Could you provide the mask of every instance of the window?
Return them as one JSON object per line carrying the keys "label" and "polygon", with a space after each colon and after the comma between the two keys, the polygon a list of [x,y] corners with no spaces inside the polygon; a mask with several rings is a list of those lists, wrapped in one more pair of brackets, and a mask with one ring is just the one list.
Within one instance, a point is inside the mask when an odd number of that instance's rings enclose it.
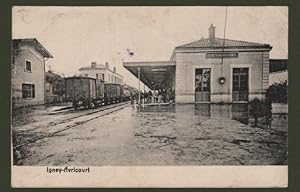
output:
{"label": "window", "polygon": [[98,73],[100,74],[96,74],[96,79],[99,79],[104,80],[104,74],[102,73]]}
{"label": "window", "polygon": [[88,77],[88,74],[84,74],[85,77]]}
{"label": "window", "polygon": [[27,71],[31,72],[32,70],[32,68],[31,63],[32,65],[31,61],[25,60],[25,71]]}
{"label": "window", "polygon": [[34,84],[24,84],[26,83],[22,84],[22,98],[34,98],[35,96],[35,88]]}

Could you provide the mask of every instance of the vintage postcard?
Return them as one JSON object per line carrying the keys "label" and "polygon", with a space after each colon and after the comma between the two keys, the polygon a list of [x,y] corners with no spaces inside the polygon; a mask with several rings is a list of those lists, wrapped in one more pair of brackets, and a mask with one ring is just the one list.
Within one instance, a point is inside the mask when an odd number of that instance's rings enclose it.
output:
{"label": "vintage postcard", "polygon": [[288,6],[150,6],[14,6],[12,10],[11,68],[12,120],[11,130],[12,142],[12,187],[205,187],[213,188],[236,187],[288,187],[288,181],[288,10]]}

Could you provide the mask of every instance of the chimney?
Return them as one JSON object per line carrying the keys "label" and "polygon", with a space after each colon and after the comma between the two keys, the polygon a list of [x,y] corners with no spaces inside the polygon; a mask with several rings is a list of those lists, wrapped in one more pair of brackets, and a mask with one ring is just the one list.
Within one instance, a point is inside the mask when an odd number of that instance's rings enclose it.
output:
{"label": "chimney", "polygon": [[116,73],[116,67],[113,67],[113,72]]}
{"label": "chimney", "polygon": [[105,65],[106,69],[109,69],[109,63],[107,62],[105,62]]}
{"label": "chimney", "polygon": [[91,62],[91,68],[96,68],[96,62]]}
{"label": "chimney", "polygon": [[215,39],[215,25],[214,27],[212,23],[209,28],[209,41],[213,42]]}

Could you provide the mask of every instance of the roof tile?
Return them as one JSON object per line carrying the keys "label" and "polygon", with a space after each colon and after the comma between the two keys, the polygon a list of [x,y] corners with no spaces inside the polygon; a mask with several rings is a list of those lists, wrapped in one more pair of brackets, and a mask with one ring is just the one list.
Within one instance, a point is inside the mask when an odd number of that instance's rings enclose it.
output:
{"label": "roof tile", "polygon": [[[220,38],[215,38],[215,40],[214,41],[210,41],[209,37],[205,39],[201,39],[193,42],[178,46],[177,48],[222,48],[223,46],[224,40]],[[268,44],[257,43],[244,41],[233,40],[225,39],[225,42],[224,47],[227,48],[251,48],[255,47],[264,48],[270,48],[270,45]]]}

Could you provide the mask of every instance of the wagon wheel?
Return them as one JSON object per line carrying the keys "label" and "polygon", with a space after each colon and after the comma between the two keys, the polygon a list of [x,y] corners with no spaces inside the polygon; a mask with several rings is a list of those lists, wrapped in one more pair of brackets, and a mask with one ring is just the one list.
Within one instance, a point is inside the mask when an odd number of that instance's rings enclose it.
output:
{"label": "wagon wheel", "polygon": [[88,104],[88,108],[90,108],[90,109],[94,107],[94,105],[92,101],[89,101]]}
{"label": "wagon wheel", "polygon": [[96,109],[97,108],[99,107],[99,103],[98,105],[97,101],[94,101],[93,103]]}
{"label": "wagon wheel", "polygon": [[75,110],[79,109],[78,108],[77,103],[76,101],[73,101],[73,104],[72,104]]}

